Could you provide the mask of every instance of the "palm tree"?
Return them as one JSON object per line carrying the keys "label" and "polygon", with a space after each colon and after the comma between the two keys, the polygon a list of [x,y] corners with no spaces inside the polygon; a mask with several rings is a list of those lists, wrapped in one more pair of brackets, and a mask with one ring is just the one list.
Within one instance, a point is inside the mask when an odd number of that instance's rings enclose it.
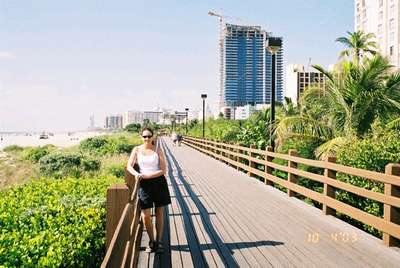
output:
{"label": "palm tree", "polygon": [[299,115],[284,118],[278,123],[275,133],[280,143],[291,136],[312,137],[320,140],[324,143],[316,149],[316,153],[319,157],[333,154],[348,141],[362,136],[371,131],[371,127],[375,120],[380,119],[387,122],[400,113],[400,74],[391,72],[392,67],[385,58],[377,54],[371,59],[365,58],[362,66],[352,62],[345,63],[340,73],[331,73],[319,66],[312,66],[325,75],[327,80],[325,88],[312,87],[306,90],[300,100],[301,110]]}
{"label": "palm tree", "polygon": [[340,37],[335,40],[341,43],[348,47],[348,48],[340,53],[340,58],[346,57],[350,57],[352,55],[354,63],[358,65],[361,60],[362,56],[368,54],[375,55],[377,52],[377,45],[375,41],[371,41],[376,36],[372,33],[365,34],[364,32],[360,31],[354,32],[347,32],[348,37]]}

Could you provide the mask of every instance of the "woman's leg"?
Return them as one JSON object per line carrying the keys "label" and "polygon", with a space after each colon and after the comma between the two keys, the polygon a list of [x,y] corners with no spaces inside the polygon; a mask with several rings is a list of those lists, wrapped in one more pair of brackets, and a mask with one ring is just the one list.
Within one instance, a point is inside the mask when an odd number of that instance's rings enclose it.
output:
{"label": "woman's leg", "polygon": [[142,209],[141,213],[144,224],[149,237],[150,241],[154,241],[154,236],[153,225],[151,219],[151,208],[147,208],[149,209]]}
{"label": "woman's leg", "polygon": [[164,207],[157,207],[155,208],[156,218],[156,241],[161,241],[163,232],[164,219],[164,215],[163,211]]}

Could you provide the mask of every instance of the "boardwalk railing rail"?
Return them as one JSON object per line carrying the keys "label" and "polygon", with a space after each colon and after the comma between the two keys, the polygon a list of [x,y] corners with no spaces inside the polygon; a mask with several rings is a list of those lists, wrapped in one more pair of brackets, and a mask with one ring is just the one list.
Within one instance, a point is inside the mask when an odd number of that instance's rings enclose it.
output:
{"label": "boardwalk railing rail", "polygon": [[[305,159],[297,156],[296,151],[290,149],[289,154],[274,153],[270,146],[263,150],[241,146],[237,144],[230,144],[208,139],[184,136],[183,143],[217,159],[246,172],[251,176],[257,176],[263,179],[266,185],[277,184],[287,189],[288,196],[292,196],[297,193],[321,203],[323,207],[322,211],[326,215],[334,215],[337,211],[383,232],[383,241],[386,246],[400,246],[400,164],[388,164],[384,173],[370,171],[337,164],[335,157],[329,157],[326,161]],[[336,190],[342,190],[383,204],[384,210],[383,218],[371,214],[336,199]],[[384,194],[359,187],[336,179],[337,173],[361,177],[376,182],[384,183]],[[297,183],[299,177],[322,183],[324,187],[323,194],[302,186]],[[298,163],[324,170],[323,175],[298,169]],[[273,170],[287,173],[287,180],[273,175]],[[288,165],[283,165],[272,162],[274,158],[288,161]],[[257,169],[255,164],[260,165],[264,170]]]}
{"label": "boardwalk railing rail", "polygon": [[106,245],[107,249],[105,257],[101,266],[102,268],[109,267],[136,267],[139,251],[142,229],[142,225],[140,221],[140,208],[137,195],[139,184],[135,177],[125,170],[125,178],[126,184],[119,184],[113,185],[107,189],[106,220]]}

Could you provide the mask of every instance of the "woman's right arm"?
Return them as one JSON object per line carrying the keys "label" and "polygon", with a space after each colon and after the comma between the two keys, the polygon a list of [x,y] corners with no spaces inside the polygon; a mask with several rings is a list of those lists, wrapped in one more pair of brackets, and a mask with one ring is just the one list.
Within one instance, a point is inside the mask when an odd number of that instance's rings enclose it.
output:
{"label": "woman's right arm", "polygon": [[138,147],[134,147],[131,153],[131,154],[127,163],[127,167],[126,167],[129,173],[131,173],[136,179],[139,175],[140,177],[140,173],[139,173],[133,168],[134,164],[135,163],[137,159],[137,155]]}

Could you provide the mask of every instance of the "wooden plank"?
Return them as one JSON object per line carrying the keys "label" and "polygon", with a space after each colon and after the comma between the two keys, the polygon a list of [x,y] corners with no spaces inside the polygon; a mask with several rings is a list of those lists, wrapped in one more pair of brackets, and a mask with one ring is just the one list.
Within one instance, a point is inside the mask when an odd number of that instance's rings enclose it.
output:
{"label": "wooden plank", "polygon": [[150,241],[147,232],[143,226],[142,231],[141,240],[139,256],[138,255],[137,267],[141,268],[145,268],[149,267],[149,254],[144,251]]}
{"label": "wooden plank", "polygon": [[[228,247],[231,251],[235,252],[235,249],[241,253],[239,254],[234,254],[235,259],[237,263],[241,266],[248,266],[253,267],[260,266],[262,263],[264,267],[269,266],[264,262],[268,261],[262,256],[260,259],[260,254],[251,249],[251,242],[243,242],[244,245],[250,248],[246,248],[240,249],[235,242],[246,241],[246,240],[240,236],[246,235],[241,231],[239,235],[237,232],[241,228],[240,225],[234,225],[235,221],[229,218],[229,222],[226,220],[224,210],[222,210],[213,217],[208,216],[204,213],[202,213],[202,217],[210,217],[210,223],[206,226],[214,226],[218,235],[222,238],[225,243],[228,243]],[[218,211],[214,209],[211,209],[209,204],[210,196],[204,192],[204,196],[206,197],[202,203],[206,211]],[[189,178],[192,176],[188,176],[185,178]],[[222,203],[219,205],[223,205]]]}
{"label": "wooden plank", "polygon": [[[170,241],[171,261],[172,267],[183,267],[182,262],[181,254],[179,246],[178,235],[177,233],[176,218],[181,216],[176,214],[178,214],[176,210],[174,212],[174,205],[173,205],[176,201],[175,193],[173,187],[169,185],[169,189],[171,196],[171,202],[172,204],[168,206],[169,219],[170,231]],[[168,180],[170,180],[169,178],[168,176]]]}

